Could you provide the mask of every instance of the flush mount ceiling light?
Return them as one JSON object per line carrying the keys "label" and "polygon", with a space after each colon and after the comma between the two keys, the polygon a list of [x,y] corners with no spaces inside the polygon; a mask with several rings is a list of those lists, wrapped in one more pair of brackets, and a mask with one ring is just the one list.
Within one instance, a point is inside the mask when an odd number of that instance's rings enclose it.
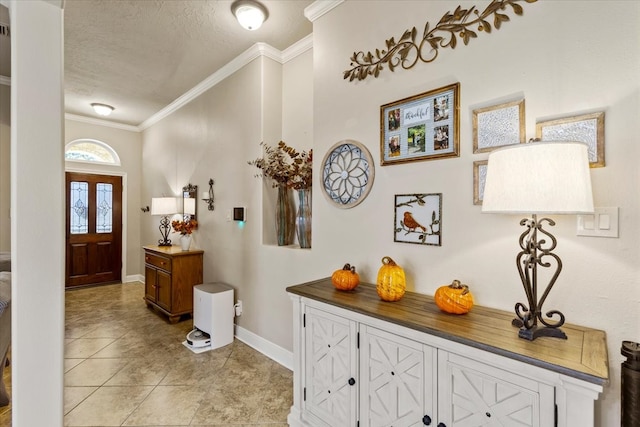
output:
{"label": "flush mount ceiling light", "polygon": [[115,108],[111,106],[106,104],[98,103],[92,103],[91,105],[96,113],[99,115],[104,116],[108,116],[111,114],[114,109]]}
{"label": "flush mount ceiling light", "polygon": [[241,26],[248,30],[257,30],[268,17],[268,11],[264,5],[254,0],[236,0],[231,6],[231,10]]}

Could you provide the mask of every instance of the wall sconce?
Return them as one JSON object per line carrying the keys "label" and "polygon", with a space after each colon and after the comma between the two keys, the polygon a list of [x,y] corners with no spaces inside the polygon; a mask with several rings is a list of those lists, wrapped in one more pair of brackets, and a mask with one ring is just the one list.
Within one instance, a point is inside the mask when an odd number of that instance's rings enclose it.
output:
{"label": "wall sconce", "polygon": [[173,197],[164,197],[160,198],[152,198],[151,209],[151,215],[162,216],[159,227],[161,233],[162,239],[158,241],[158,246],[171,246],[172,242],[168,237],[170,226],[170,220],[169,216],[174,215],[177,211],[177,200]]}
{"label": "wall sconce", "polygon": [[231,7],[232,12],[242,27],[250,31],[257,30],[268,17],[268,11],[264,5],[254,0],[236,0]]}
{"label": "wall sconce", "polygon": [[[555,222],[549,218],[538,219],[536,214],[573,214],[590,213],[594,211],[587,144],[575,142],[531,142],[493,151],[489,156],[482,208],[482,212],[513,214],[533,214],[531,219],[522,219],[519,224],[527,228],[519,237],[520,251],[516,257],[517,267],[527,299],[526,303],[517,302],[514,309],[517,316],[511,324],[520,328],[518,336],[531,341],[541,336],[567,339],[566,334],[560,328],[565,322],[565,315],[556,309],[544,311],[542,307],[562,268],[561,258],[552,251],[556,248],[557,240],[543,225],[555,226]],[[552,275],[544,290],[544,283],[538,284],[537,267],[549,268]]]}
{"label": "wall sconce", "polygon": [[203,192],[201,198],[202,196],[202,200],[208,203],[208,210],[213,211],[214,209],[214,197],[213,188],[214,180],[210,178],[209,183],[209,188],[208,192]]}

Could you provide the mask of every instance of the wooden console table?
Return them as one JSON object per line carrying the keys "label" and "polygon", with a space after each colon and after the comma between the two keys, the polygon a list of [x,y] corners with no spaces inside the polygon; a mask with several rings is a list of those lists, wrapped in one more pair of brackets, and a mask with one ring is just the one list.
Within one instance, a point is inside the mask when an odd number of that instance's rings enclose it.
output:
{"label": "wooden console table", "polygon": [[145,256],[145,299],[147,306],[152,307],[167,315],[171,323],[176,323],[182,315],[191,314],[193,310],[193,286],[203,283],[203,250],[192,250],[184,251],[178,246],[157,246],[144,246]]}
{"label": "wooden console table", "polygon": [[373,284],[360,284],[354,291],[344,292],[334,289],[329,278],[286,288],[294,303],[294,403],[288,421],[291,426],[355,426],[417,424],[450,427],[461,425],[485,425],[491,418],[502,425],[581,427],[594,426],[594,404],[609,379],[606,337],[603,331],[567,324],[562,327],[568,340],[544,337],[529,341],[519,338],[517,328],[510,326],[514,313],[476,306],[466,315],[451,315],[439,310],[430,296],[409,292],[398,302],[380,301]]}

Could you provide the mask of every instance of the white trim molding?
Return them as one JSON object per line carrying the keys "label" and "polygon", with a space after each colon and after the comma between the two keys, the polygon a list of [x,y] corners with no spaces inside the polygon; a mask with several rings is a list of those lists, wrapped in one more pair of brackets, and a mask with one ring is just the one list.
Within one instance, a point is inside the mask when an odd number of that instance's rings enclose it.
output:
{"label": "white trim molding", "polygon": [[170,104],[140,124],[137,129],[144,131],[161,120],[179,109],[245,66],[255,59],[262,57],[266,57],[282,64],[285,57],[290,60],[312,47],[312,39],[307,36],[286,50],[286,54],[271,46],[265,43],[260,42],[253,45],[248,49],[191,89],[183,94]]}
{"label": "white trim molding", "polygon": [[291,371],[293,368],[293,353],[257,335],[252,332],[237,325],[235,325],[235,337],[239,340],[253,348]]}
{"label": "white trim molding", "polygon": [[[66,113],[65,119],[81,122],[115,128],[135,132],[142,132],[179,109],[239,70],[252,61],[260,57],[267,57],[281,64],[288,62],[313,47],[312,33],[282,51],[277,49],[265,43],[260,42],[255,44],[185,93],[161,110],[137,126],[123,124],[105,120]],[[0,84],[4,83],[0,78]]]}
{"label": "white trim molding", "polygon": [[305,7],[304,14],[309,21],[313,22],[339,5],[346,0],[317,0],[306,8]]}
{"label": "white trim molding", "polygon": [[109,127],[129,131],[136,132],[140,132],[141,130],[138,126],[123,124],[111,121],[78,115],[73,114],[69,113],[65,113],[65,119],[68,120]]}
{"label": "white trim molding", "polygon": [[312,49],[313,45],[313,34],[309,34],[309,35],[300,40],[289,47],[282,52],[282,63],[286,63],[292,60],[296,57],[305,52]]}

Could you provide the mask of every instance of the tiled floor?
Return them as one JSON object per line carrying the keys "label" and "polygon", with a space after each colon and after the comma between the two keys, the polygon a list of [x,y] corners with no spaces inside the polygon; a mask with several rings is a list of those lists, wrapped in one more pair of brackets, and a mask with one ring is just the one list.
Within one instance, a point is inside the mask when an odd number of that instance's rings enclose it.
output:
{"label": "tiled floor", "polygon": [[[81,289],[66,292],[65,388],[64,404],[65,426],[286,426],[286,418],[292,403],[292,372],[239,341],[225,347],[196,355],[182,345],[185,335],[191,330],[192,320],[186,320],[171,326],[162,316],[147,308],[142,299],[145,290],[140,282]],[[11,426],[10,407],[0,408],[0,426]],[[5,368],[5,382],[10,385],[10,368]]]}

